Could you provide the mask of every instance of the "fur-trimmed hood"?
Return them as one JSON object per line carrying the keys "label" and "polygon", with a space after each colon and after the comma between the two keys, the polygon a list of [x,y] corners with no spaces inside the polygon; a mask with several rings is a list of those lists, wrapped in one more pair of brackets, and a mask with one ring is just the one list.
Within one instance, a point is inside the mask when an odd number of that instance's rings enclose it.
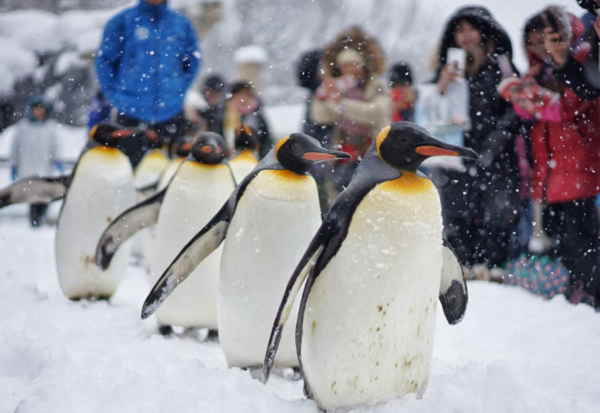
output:
{"label": "fur-trimmed hood", "polygon": [[365,63],[365,67],[367,71],[367,77],[381,75],[385,72],[386,64],[383,54],[383,50],[377,41],[358,26],[352,26],[339,34],[326,48],[323,52],[320,68],[321,78],[330,76],[335,77],[340,75],[339,68],[336,63],[336,58],[339,52],[348,48],[352,48],[360,53]]}

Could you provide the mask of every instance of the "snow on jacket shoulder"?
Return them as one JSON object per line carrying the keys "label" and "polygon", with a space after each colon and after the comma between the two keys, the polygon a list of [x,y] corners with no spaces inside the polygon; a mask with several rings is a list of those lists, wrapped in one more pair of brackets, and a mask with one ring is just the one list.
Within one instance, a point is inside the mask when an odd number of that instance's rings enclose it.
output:
{"label": "snow on jacket shoulder", "polygon": [[123,11],[111,19],[106,25],[102,41],[96,59],[96,69],[101,87],[111,104],[126,115],[146,121],[163,122],[171,118],[182,110],[185,95],[200,65],[201,55],[193,25],[186,17],[168,8],[166,3],[154,7],[142,0],[138,5]]}

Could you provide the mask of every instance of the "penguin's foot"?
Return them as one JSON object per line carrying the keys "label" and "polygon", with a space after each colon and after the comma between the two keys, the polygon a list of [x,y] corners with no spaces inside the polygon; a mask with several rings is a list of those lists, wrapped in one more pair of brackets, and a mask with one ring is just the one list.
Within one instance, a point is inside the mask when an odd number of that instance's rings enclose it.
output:
{"label": "penguin's foot", "polygon": [[170,336],[173,332],[172,326],[168,325],[163,325],[159,326],[159,333],[164,336]]}

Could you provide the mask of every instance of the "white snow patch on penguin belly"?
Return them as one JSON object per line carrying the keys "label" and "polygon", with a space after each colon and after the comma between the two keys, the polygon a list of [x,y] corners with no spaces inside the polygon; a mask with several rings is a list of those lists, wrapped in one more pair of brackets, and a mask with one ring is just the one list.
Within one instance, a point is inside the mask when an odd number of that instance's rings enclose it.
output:
{"label": "white snow patch on penguin belly", "polygon": [[[293,271],[320,225],[321,220],[316,185],[311,176],[291,182],[273,178],[270,182],[271,172],[262,172],[250,184],[242,197],[228,231],[221,262],[221,274],[219,292],[219,329],[220,342],[230,367],[260,366],[263,362],[272,325],[289,279]],[[284,331],[275,364],[281,367],[298,365],[295,347],[294,328],[300,300],[294,305],[288,326]]]}
{"label": "white snow patch on penguin belly", "polygon": [[[161,208],[157,225],[157,239],[152,256],[151,267],[152,281],[156,282],[173,260],[194,235],[198,233],[219,210],[224,204],[235,187],[229,170],[226,165],[201,166],[193,162],[185,162],[169,187]],[[202,261],[181,285],[170,295],[156,312],[158,322],[162,325],[175,325],[187,327],[200,327],[217,328],[217,299],[219,268],[222,247],[220,247]]]}
{"label": "white snow patch on penguin belly", "polygon": [[307,302],[302,335],[302,362],[305,375],[314,397],[321,407],[329,409],[381,402],[411,392],[424,393],[429,376],[435,327],[435,317],[442,265],[441,245],[442,225],[440,201],[437,191],[432,187],[418,195],[376,188],[361,202],[352,220],[347,237],[339,251],[314,282]]}
{"label": "white snow patch on penguin belly", "polygon": [[60,285],[64,293],[70,298],[81,298],[89,296],[110,297],[117,287],[126,270],[130,253],[130,243],[124,244],[115,255],[108,269],[104,272],[96,266],[94,257],[97,243],[106,226],[125,209],[134,203],[133,171],[127,157],[115,149],[98,147],[87,151],[81,158],[65,201],[58,225],[56,240],[56,262]]}

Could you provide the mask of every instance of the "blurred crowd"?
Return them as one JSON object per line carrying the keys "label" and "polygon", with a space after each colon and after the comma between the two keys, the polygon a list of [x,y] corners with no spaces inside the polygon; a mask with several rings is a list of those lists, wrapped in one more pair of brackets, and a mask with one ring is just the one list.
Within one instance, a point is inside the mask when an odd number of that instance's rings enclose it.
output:
{"label": "blurred crowd", "polygon": [[[469,278],[504,282],[512,276],[511,267],[518,258],[535,259],[533,254],[546,255],[564,267],[568,275],[563,292],[571,302],[600,305],[600,223],[596,200],[600,191],[600,74],[599,66],[600,0],[577,0],[586,13],[581,17],[551,5],[523,21],[522,43],[514,46],[502,25],[487,9],[473,5],[459,9],[447,20],[431,64],[436,76],[424,85],[414,84],[412,68],[405,62],[388,62],[378,40],[360,27],[347,28],[322,49],[309,50],[298,59],[297,74],[299,85],[308,90],[303,132],[318,139],[323,146],[347,151],[353,159],[315,167],[311,172],[319,184],[323,213],[349,182],[358,163],[380,130],[395,120],[420,123],[419,110],[423,110],[425,87],[434,86],[434,100],[448,99],[464,87],[466,120],[457,123],[459,128],[441,128],[434,136],[455,141],[458,132],[460,143],[480,153],[480,160],[453,164],[429,164],[423,170],[437,185],[442,199],[446,238],[453,246]],[[213,73],[200,81],[205,105],[190,112],[184,110],[184,98],[203,62],[193,26],[186,18],[170,10],[165,0],[142,0],[138,5],[124,11],[108,22],[95,62],[101,88],[91,104],[89,128],[106,119],[128,126],[150,127],[161,136],[167,148],[186,136],[205,130],[221,134],[232,148],[236,130],[245,123],[258,133],[261,158],[273,147],[273,141],[257,86],[246,80],[228,79]],[[40,97],[31,100],[28,118],[21,121],[12,154],[13,178],[44,174],[58,162],[55,155],[55,125],[48,119],[49,107]],[[514,47],[525,48],[529,68],[521,74],[512,63]],[[142,142],[124,149],[135,167],[148,148]],[[40,206],[32,206],[32,221],[39,221]]]}

